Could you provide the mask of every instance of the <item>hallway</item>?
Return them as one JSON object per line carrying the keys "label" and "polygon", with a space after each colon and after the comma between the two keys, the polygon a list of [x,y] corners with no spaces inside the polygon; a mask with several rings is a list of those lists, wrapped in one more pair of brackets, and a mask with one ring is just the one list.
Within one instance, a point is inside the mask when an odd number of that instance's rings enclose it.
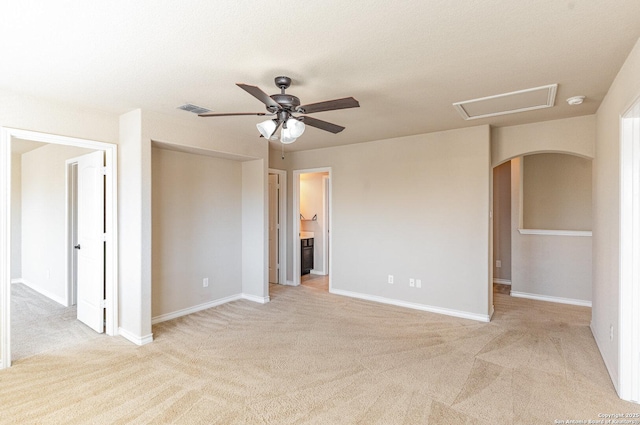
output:
{"label": "hallway", "polygon": [[330,290],[329,289],[329,275],[320,275],[308,274],[301,276],[301,285],[326,291]]}

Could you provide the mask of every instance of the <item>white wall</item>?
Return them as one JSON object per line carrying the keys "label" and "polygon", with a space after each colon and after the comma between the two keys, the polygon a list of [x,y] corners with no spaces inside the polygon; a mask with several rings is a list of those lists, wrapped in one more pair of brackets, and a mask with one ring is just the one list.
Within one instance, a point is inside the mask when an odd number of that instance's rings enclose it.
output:
{"label": "white wall", "polygon": [[529,229],[572,230],[590,231],[592,227],[592,161],[578,156],[564,154],[550,153],[524,156],[523,173],[523,227]]}
{"label": "white wall", "polygon": [[[640,95],[640,39],[622,67],[599,108],[596,115],[596,158],[593,164],[593,302],[591,327],[614,384],[618,389],[619,379],[619,348],[620,342],[618,337],[619,323],[620,246],[620,117]],[[613,338],[609,337],[610,327],[613,327]]]}
{"label": "white wall", "polygon": [[550,152],[569,153],[588,158],[593,158],[595,154],[595,125],[596,119],[594,115],[548,121],[537,123],[504,127],[498,127],[492,128],[491,133],[492,166],[494,167],[510,159],[529,154]]}
{"label": "white wall", "polygon": [[[156,317],[173,313],[242,293],[242,198],[241,162],[162,149],[152,148],[152,259],[153,287],[152,316]],[[203,278],[209,278],[209,287],[203,287]]]}
{"label": "white wall", "polygon": [[66,203],[65,196],[66,186],[65,173],[66,169],[65,161],[82,155],[91,151],[83,148],[50,144],[26,153],[22,155],[22,230],[22,279],[24,283],[61,304],[66,305],[66,294],[67,278],[65,269],[66,261],[66,236],[65,231],[66,217],[65,213]]}
{"label": "white wall", "polygon": [[242,162],[242,292],[243,296],[257,302],[269,302],[268,275],[268,185],[268,167],[264,159]]}
{"label": "white wall", "polygon": [[[287,153],[284,162],[274,150],[270,156],[270,166],[277,169],[293,170],[326,167],[332,167],[332,286],[334,290],[421,306],[430,306],[456,313],[462,312],[478,318],[489,318],[489,222],[491,177],[489,135],[488,125],[470,128],[308,151]],[[422,289],[409,287],[409,278],[422,279]],[[386,283],[389,273],[395,276],[395,285]],[[292,262],[290,241],[288,247],[288,264]],[[292,217],[292,208],[289,202],[288,217]]]}
{"label": "white wall", "polygon": [[20,154],[12,154],[11,193],[11,279],[18,279],[22,277],[22,231],[21,226],[22,220],[21,213],[22,183],[21,185],[22,167],[22,159]]}
{"label": "white wall", "polygon": [[118,116],[102,111],[85,108],[76,108],[72,106],[2,91],[0,89],[0,126],[21,129],[112,143],[118,143]]}
{"label": "white wall", "polygon": [[[150,152],[152,145],[142,146],[142,113],[139,109],[120,116],[118,188],[118,222],[119,300],[119,331],[140,344],[151,341],[151,264],[150,231],[144,230],[151,225],[151,214],[143,215],[143,203],[150,195],[143,197],[144,185],[151,191]],[[146,158],[149,169],[148,176],[143,176],[143,162]],[[148,240],[149,246],[144,245],[143,239]],[[144,153],[149,150],[148,160]],[[148,238],[142,237],[148,233]]]}

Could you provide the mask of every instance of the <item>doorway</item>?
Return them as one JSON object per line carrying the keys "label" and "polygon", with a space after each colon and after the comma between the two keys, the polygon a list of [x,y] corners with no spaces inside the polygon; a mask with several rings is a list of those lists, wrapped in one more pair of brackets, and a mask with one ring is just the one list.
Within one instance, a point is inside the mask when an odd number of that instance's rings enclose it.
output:
{"label": "doorway", "polygon": [[592,182],[591,159],[573,154],[560,152],[531,153],[509,160],[494,168],[493,175],[493,281],[496,292],[514,297],[591,307],[591,293],[592,245],[591,238]]}
{"label": "doorway", "polygon": [[[300,170],[295,170],[293,176],[293,215],[292,220],[293,236],[292,241],[293,251],[293,285],[300,285],[303,275],[307,279],[324,279],[326,286],[330,292],[332,287],[331,278],[331,230],[332,192],[331,167]],[[313,250],[312,263],[308,263],[309,255],[305,255],[310,248]]]}
{"label": "doorway", "polygon": [[501,292],[510,292],[511,280],[511,234],[512,230],[511,223],[511,161],[507,161],[502,164],[493,168],[493,277],[493,282]]}
{"label": "doorway", "polygon": [[[619,342],[619,394],[622,399],[640,403],[640,213],[640,98],[630,107],[621,118],[621,171],[620,180],[621,184],[620,203],[620,285]],[[613,340],[614,328],[611,324],[610,339]]]}
{"label": "doorway", "polygon": [[[10,315],[11,295],[11,153],[12,142],[23,140],[56,145],[73,146],[103,152],[105,165],[100,169],[104,174],[105,189],[104,194],[104,232],[103,236],[105,245],[103,270],[105,286],[104,294],[105,316],[104,324],[107,335],[114,335],[118,334],[117,319],[117,211],[116,205],[117,193],[117,145],[95,141],[8,128],[0,128],[0,200],[2,216],[0,222],[0,285],[0,368],[8,368],[11,364],[11,319]],[[66,275],[68,275],[69,259],[60,262],[64,265]],[[64,256],[68,258],[68,252],[61,247]]]}

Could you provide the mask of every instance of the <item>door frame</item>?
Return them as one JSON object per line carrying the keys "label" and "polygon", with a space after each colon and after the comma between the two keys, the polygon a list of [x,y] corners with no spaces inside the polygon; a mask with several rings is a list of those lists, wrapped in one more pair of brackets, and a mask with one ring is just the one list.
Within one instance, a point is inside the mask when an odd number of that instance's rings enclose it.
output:
{"label": "door frame", "polygon": [[287,271],[286,250],[286,227],[287,187],[287,172],[283,170],[268,168],[268,174],[274,174],[278,175],[279,193],[279,202],[278,206],[279,222],[278,242],[279,258],[279,267],[278,276],[279,284],[286,285],[287,283],[286,275]]}
{"label": "door frame", "polygon": [[640,403],[640,182],[640,99],[638,97],[620,118],[620,266],[619,301],[619,333],[618,337],[619,353],[619,396],[623,399]]}
{"label": "door frame", "polygon": [[[321,167],[319,168],[304,169],[298,170],[293,170],[292,227],[292,243],[293,269],[292,284],[296,286],[300,285],[301,272],[300,247],[300,178],[301,174],[328,172],[329,215],[329,227],[333,224],[332,210],[333,206],[332,197],[332,167]],[[329,273],[329,292],[332,288],[332,273],[333,267],[330,266]],[[329,249],[329,264],[333,265],[333,249]],[[329,246],[333,248],[331,229],[327,229],[329,233]]]}
{"label": "door frame", "polygon": [[77,258],[76,251],[73,246],[77,239],[77,172],[78,158],[73,158],[65,161],[65,211],[66,225],[65,229],[66,247],[66,276],[67,282],[65,295],[67,306],[75,305],[77,295],[76,288]]}
{"label": "door frame", "polygon": [[[106,320],[106,334],[111,335],[118,335],[118,279],[117,212],[117,145],[103,142],[5,127],[0,127],[0,289],[0,369],[8,368],[11,364],[10,312],[11,300],[11,183],[11,144],[13,139],[20,139],[52,144],[73,146],[96,150],[101,150],[105,152],[105,167],[106,175],[105,198],[106,243],[105,260]],[[69,267],[67,261],[64,267]]]}
{"label": "door frame", "polygon": [[330,226],[330,218],[329,214],[330,202],[330,176],[328,175],[322,177],[323,189],[322,187],[323,193],[323,225],[324,231],[322,236],[323,242],[323,254],[322,269],[324,273],[328,275],[330,272],[329,268],[330,266],[329,258],[330,248],[329,244]]}

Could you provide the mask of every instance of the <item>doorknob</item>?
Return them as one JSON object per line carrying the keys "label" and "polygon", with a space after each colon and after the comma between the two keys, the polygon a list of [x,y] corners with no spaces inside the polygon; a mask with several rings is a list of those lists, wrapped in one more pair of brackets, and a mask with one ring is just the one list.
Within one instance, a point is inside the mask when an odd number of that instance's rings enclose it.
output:
{"label": "doorknob", "polygon": [[81,248],[80,244],[78,244],[74,246],[74,249],[79,249],[77,250],[81,249]]}

